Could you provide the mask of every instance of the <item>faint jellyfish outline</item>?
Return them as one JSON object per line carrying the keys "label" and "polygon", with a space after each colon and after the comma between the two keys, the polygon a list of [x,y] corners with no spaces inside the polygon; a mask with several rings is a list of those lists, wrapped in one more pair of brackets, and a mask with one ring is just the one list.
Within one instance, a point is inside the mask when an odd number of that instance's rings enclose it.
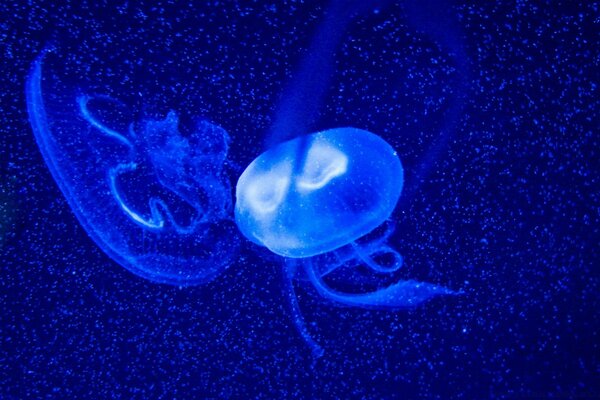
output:
{"label": "faint jellyfish outline", "polygon": [[29,118],[38,146],[51,173],[80,223],[98,246],[115,261],[137,275],[155,282],[184,286],[206,283],[234,262],[239,249],[239,235],[232,219],[231,185],[225,173],[229,136],[225,130],[205,120],[196,120],[192,133],[186,137],[180,133],[178,115],[172,110],[163,118],[147,118],[116,128],[107,124],[115,115],[128,113],[124,104],[112,96],[92,94],[93,90],[72,89],[73,85],[62,82],[58,72],[51,70],[42,76],[42,68],[53,49],[45,49],[34,62],[26,83],[26,96]]}

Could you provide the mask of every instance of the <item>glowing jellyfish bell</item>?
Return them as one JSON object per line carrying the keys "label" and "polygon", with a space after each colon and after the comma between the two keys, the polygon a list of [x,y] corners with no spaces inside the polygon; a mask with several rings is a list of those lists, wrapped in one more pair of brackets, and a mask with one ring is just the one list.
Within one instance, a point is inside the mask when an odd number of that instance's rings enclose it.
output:
{"label": "glowing jellyfish bell", "polygon": [[[322,296],[339,303],[352,306],[372,308],[403,308],[413,306],[437,295],[454,293],[446,288],[412,280],[400,281],[381,289],[365,293],[344,293],[329,287],[322,278],[340,267],[353,265],[352,260],[357,259],[378,273],[392,273],[402,266],[402,256],[386,242],[394,228],[387,229],[383,236],[366,244],[358,245],[354,241],[368,234],[388,219],[396,206],[403,187],[403,169],[399,158],[393,148],[381,138],[367,131],[354,128],[338,128],[296,138],[273,147],[256,158],[246,169],[238,180],[236,191],[235,220],[242,233],[250,240],[285,258],[288,266],[289,297],[297,328],[318,357],[324,352],[312,338],[303,321],[291,283],[296,267],[294,259],[303,258],[302,264],[309,279]],[[391,255],[392,263],[380,264],[375,255]],[[329,252],[338,253],[333,261],[313,256]],[[336,250],[350,244],[353,251],[349,253]]]}
{"label": "glowing jellyfish bell", "polygon": [[246,237],[279,255],[294,258],[304,258],[328,252],[346,245],[367,234],[381,224],[391,215],[399,198],[403,184],[403,169],[397,154],[389,144],[379,137],[367,131],[354,128],[337,128],[290,140],[263,153],[249,165],[239,179],[236,191],[235,217],[239,228]]}

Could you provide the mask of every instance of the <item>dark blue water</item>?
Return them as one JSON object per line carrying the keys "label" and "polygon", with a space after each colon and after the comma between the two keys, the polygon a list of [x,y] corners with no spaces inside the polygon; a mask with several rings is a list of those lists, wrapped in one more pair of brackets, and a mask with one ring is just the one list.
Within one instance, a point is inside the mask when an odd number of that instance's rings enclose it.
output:
{"label": "dark blue water", "polygon": [[[4,2],[0,6],[0,66],[2,75],[0,137],[0,398],[367,398],[600,398],[599,302],[600,214],[598,103],[598,5],[591,2],[494,5],[430,0],[404,4],[382,1],[214,3],[200,6],[162,2],[70,4]],[[210,273],[190,286],[156,283],[102,246],[81,217],[102,211],[105,203],[78,209],[64,188],[67,183],[77,194],[105,195],[88,175],[66,173],[60,181],[30,124],[25,91],[32,64],[48,48],[48,74],[53,132],[73,130],[68,154],[90,170],[98,162],[85,149],[116,157],[120,154],[98,144],[60,101],[82,94],[111,96],[128,112],[99,113],[112,128],[163,120],[173,111],[178,115],[180,135],[196,146],[190,154],[222,153],[198,140],[197,126],[217,126],[229,136],[227,160],[213,175],[220,189],[210,192],[225,197],[245,167],[261,153],[286,139],[348,125],[375,133],[395,148],[404,168],[404,189],[391,218],[395,228],[386,243],[403,256],[403,267],[390,274],[375,274],[358,261],[328,278],[327,284],[346,293],[365,293],[409,279],[463,292],[458,296],[438,296],[418,306],[401,309],[342,307],[320,295],[299,270],[291,279],[307,335],[324,350],[317,359],[294,322],[299,313],[289,305],[289,262],[216,223],[210,234],[235,250],[177,237],[144,240],[134,249],[170,251],[168,260],[201,259]],[[201,206],[212,207],[209,215],[227,218],[227,198],[217,202],[188,189],[197,175],[176,167],[163,178]],[[177,158],[156,141],[144,147],[167,167],[177,165]],[[114,212],[100,219],[111,244],[123,231]],[[151,184],[147,174],[123,192],[137,194]],[[195,213],[175,215],[191,223]],[[157,271],[173,266],[162,259]]]}

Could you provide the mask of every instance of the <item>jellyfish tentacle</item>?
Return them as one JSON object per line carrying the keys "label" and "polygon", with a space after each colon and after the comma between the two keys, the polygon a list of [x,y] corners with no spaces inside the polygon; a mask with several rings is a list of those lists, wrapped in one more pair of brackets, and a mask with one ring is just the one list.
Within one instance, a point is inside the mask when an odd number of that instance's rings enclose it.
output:
{"label": "jellyfish tentacle", "polygon": [[[369,245],[364,247],[352,241],[351,245],[358,257],[368,266],[374,271],[382,273],[392,273],[399,269],[403,264],[403,258],[396,250],[386,245],[379,245],[376,247]],[[384,266],[376,261],[372,256],[378,254],[391,254],[394,260],[390,266]]]}
{"label": "jellyfish tentacle", "polygon": [[321,357],[324,353],[323,349],[314,339],[307,329],[305,321],[302,315],[292,281],[296,270],[296,260],[290,259],[286,259],[285,264],[286,264],[285,268],[284,285],[290,306],[292,315],[292,318],[297,329],[300,334],[310,348],[312,353],[315,358]]}
{"label": "jellyfish tentacle", "polygon": [[196,229],[203,223],[208,223],[199,216],[197,216],[190,221],[188,225],[183,225],[179,223],[173,215],[168,205],[160,198],[152,197],[149,201],[149,207],[154,220],[158,216],[164,221],[165,217],[169,222],[169,225],[177,232],[183,235],[195,233],[197,238],[205,237],[205,232]]}
{"label": "jellyfish tentacle", "polygon": [[[358,258],[366,265],[376,272],[388,274],[394,272],[402,267],[403,263],[403,257],[394,248],[387,244],[388,240],[395,231],[395,221],[388,219],[384,225],[384,230],[378,236],[363,244],[352,242],[347,246],[342,247],[331,253],[329,260],[323,262],[326,266],[320,270],[320,275],[325,276],[333,272],[339,268],[345,266],[354,261]],[[389,253],[392,257],[393,261],[386,266],[382,265],[374,260],[373,256],[380,255],[384,255]]]}
{"label": "jellyfish tentacle", "polygon": [[137,163],[122,163],[108,170],[107,174],[109,187],[112,195],[120,207],[130,219],[144,228],[154,230],[160,230],[164,228],[164,219],[156,209],[156,207],[151,207],[151,217],[149,218],[142,216],[131,208],[122,197],[118,188],[117,181],[118,176],[126,172],[133,171],[137,168]]}
{"label": "jellyfish tentacle", "polygon": [[[361,245],[355,242],[351,242],[350,245],[332,252],[327,259],[321,259],[318,273],[322,277],[330,274],[342,267],[351,265],[358,259],[377,273],[388,274],[395,272],[403,266],[403,257],[394,249],[390,246],[382,243],[381,237],[365,245]],[[374,259],[374,256],[390,254],[393,260],[385,265],[384,265]]]}
{"label": "jellyfish tentacle", "polygon": [[306,272],[310,280],[320,295],[341,304],[365,308],[379,308],[398,309],[412,307],[433,297],[439,295],[457,294],[456,293],[444,287],[416,281],[412,280],[400,281],[393,284],[385,288],[374,291],[361,294],[351,294],[339,292],[329,287],[315,271],[310,261],[306,263]]}
{"label": "jellyfish tentacle", "polygon": [[[108,137],[110,137],[127,146],[131,151],[134,147],[130,140],[120,133],[106,126],[97,120],[90,112],[87,105],[91,98],[87,96],[83,95],[78,97],[77,101],[81,115],[88,123]],[[111,98],[112,101],[116,101],[115,100]],[[99,96],[102,97],[109,97],[105,96]],[[132,129],[130,126],[130,130]]]}

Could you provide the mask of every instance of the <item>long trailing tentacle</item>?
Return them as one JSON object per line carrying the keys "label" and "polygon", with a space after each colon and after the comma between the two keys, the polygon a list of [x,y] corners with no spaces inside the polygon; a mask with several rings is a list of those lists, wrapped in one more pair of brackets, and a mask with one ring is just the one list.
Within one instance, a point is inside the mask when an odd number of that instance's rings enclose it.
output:
{"label": "long trailing tentacle", "polygon": [[315,358],[321,357],[324,353],[323,348],[316,342],[308,331],[298,303],[293,284],[293,279],[297,265],[296,266],[297,261],[294,259],[285,259],[285,272],[283,281],[284,281],[285,294],[288,299],[288,304],[290,305],[293,321],[298,331],[310,348],[312,353]]}
{"label": "long trailing tentacle", "polygon": [[412,280],[400,281],[389,286],[372,292],[357,294],[351,294],[339,292],[331,288],[325,283],[320,275],[316,273],[310,262],[306,262],[306,272],[310,280],[320,294],[324,297],[342,304],[356,307],[367,308],[374,308],[397,309],[412,307],[429,299],[435,296],[441,295],[456,294],[456,293],[444,287],[422,282]]}

